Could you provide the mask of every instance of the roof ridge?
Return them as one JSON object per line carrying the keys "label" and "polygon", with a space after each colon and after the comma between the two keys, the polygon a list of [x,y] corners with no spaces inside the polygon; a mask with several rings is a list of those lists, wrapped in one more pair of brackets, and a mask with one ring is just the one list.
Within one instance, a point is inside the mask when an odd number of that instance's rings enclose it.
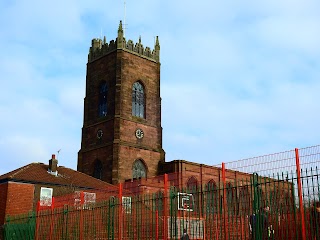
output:
{"label": "roof ridge", "polygon": [[14,178],[15,174],[16,176],[17,174],[22,172],[29,168],[30,166],[36,164],[40,164],[38,163],[30,163],[20,168],[18,168],[16,172],[12,171],[15,172],[11,175],[9,175],[9,177]]}

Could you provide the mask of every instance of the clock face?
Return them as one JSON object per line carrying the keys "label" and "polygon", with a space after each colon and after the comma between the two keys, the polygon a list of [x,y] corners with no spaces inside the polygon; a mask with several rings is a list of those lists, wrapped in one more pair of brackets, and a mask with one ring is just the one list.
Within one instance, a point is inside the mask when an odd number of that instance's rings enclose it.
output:
{"label": "clock face", "polygon": [[142,129],[138,128],[135,132],[135,134],[138,139],[142,139],[144,137],[144,133]]}
{"label": "clock face", "polygon": [[97,138],[100,139],[101,139],[103,135],[103,132],[100,128],[97,132]]}

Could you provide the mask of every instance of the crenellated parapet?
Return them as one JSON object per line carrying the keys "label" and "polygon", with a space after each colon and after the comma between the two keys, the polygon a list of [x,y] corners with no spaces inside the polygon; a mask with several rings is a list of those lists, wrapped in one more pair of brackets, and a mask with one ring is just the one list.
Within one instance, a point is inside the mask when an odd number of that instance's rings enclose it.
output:
{"label": "crenellated parapet", "polygon": [[139,42],[135,43],[131,40],[126,41],[123,35],[122,21],[120,21],[118,32],[118,36],[116,41],[112,40],[107,44],[105,36],[104,39],[96,38],[92,40],[92,44],[89,51],[88,58],[88,62],[91,62],[115,50],[120,49],[127,51],[145,58],[158,62],[160,61],[160,46],[158,36],[156,38],[154,49],[152,50],[148,47],[144,47],[141,41],[141,37],[139,37]]}

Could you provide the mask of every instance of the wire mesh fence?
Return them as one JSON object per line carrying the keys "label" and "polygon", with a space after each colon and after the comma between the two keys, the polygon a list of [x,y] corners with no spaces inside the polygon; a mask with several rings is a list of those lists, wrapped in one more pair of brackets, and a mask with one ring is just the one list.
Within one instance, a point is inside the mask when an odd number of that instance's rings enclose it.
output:
{"label": "wire mesh fence", "polygon": [[320,239],[319,231],[320,221],[320,204],[318,209],[320,183],[319,178],[320,146],[306,148],[221,164],[221,166],[209,166],[180,162],[181,167],[179,172],[150,178],[146,178],[129,181],[119,184],[116,188],[84,192],[75,192],[71,194],[54,198],[49,206],[38,206],[37,211],[29,215],[8,217],[4,229],[6,239],[183,239],[187,234],[189,239],[214,239],[225,240],[237,239],[246,240],[285,239],[308,240]]}

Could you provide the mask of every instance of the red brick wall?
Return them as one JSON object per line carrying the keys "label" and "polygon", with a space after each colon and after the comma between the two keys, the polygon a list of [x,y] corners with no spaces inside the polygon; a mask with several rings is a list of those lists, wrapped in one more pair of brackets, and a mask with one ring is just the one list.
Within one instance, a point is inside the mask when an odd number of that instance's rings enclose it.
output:
{"label": "red brick wall", "polygon": [[79,158],[80,156],[83,160],[78,159],[78,165],[80,160],[81,161],[82,161],[81,167],[83,168],[79,169],[79,164],[78,166],[78,170],[83,172],[93,177],[95,161],[100,160],[102,164],[103,171],[102,176],[102,180],[103,180],[110,183],[112,182],[112,178],[113,156],[113,145],[107,144],[102,144],[101,146],[97,147],[85,152],[79,153]]}
{"label": "red brick wall", "polygon": [[7,197],[6,210],[6,215],[14,215],[18,214],[27,213],[33,210],[34,189],[34,185],[30,184],[22,183],[9,182],[8,185]]}
{"label": "red brick wall", "polygon": [[160,159],[160,154],[161,153],[148,150],[141,149],[128,146],[120,146],[119,151],[119,179],[122,183],[124,180],[131,179],[132,177],[132,166],[133,162],[137,159],[143,159],[144,161],[147,165],[147,177],[152,177],[157,175],[158,173],[158,163]]}
{"label": "red brick wall", "polygon": [[7,197],[7,192],[8,184],[6,183],[2,184],[0,184],[0,226],[4,223],[5,217],[5,213]]}

